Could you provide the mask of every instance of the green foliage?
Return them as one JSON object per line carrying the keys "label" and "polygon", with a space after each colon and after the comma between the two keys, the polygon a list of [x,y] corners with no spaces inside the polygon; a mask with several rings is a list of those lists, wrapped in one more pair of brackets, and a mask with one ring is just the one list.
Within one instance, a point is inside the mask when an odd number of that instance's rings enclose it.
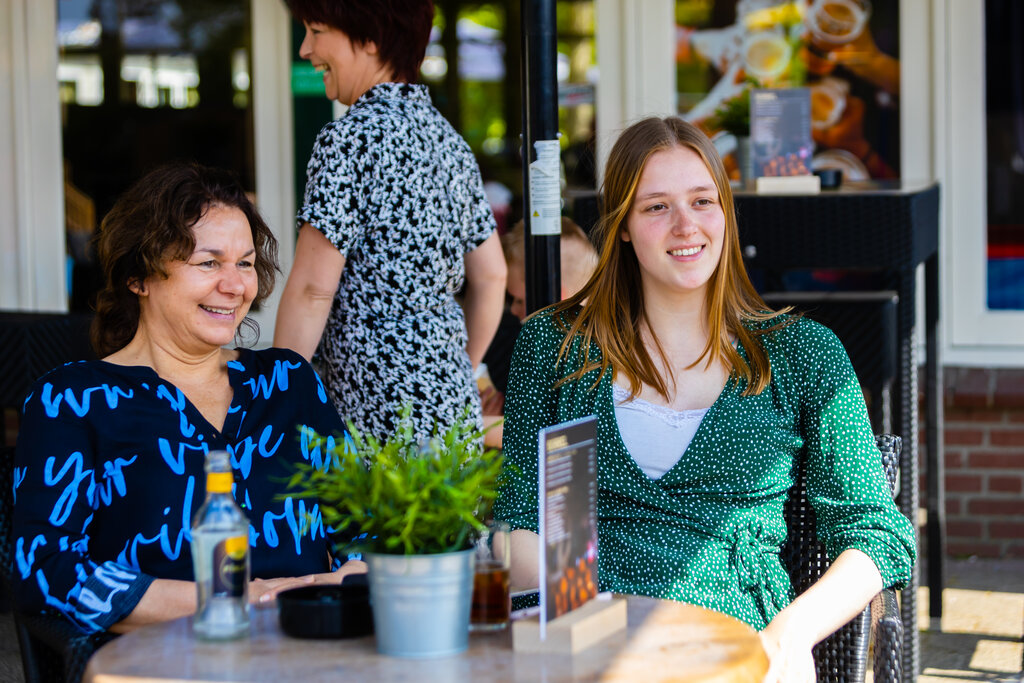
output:
{"label": "green foliage", "polygon": [[750,88],[745,88],[740,94],[724,102],[717,108],[709,122],[710,126],[716,130],[723,130],[738,136],[750,136]]}
{"label": "green foliage", "polygon": [[[483,434],[476,426],[468,407],[459,420],[441,434],[436,427],[433,439],[418,443],[414,438],[410,404],[405,404],[397,411],[396,430],[382,443],[372,436],[362,436],[349,421],[350,438],[330,452],[330,466],[326,471],[301,463],[287,484],[290,489],[299,489],[299,497],[318,499],[324,521],[335,528],[358,529],[368,539],[358,547],[366,551],[391,554],[433,554],[468,549],[476,531],[484,530],[483,522],[496,498],[501,475],[502,457],[497,450],[483,448]],[[322,448],[326,444],[324,439],[316,437]]]}

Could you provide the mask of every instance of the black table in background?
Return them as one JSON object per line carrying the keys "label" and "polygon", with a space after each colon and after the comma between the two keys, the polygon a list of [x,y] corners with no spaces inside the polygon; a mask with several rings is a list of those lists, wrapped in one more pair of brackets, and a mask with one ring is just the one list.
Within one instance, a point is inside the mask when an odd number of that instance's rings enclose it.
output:
{"label": "black table in background", "polygon": [[[914,522],[919,505],[917,348],[915,342],[917,290],[916,269],[923,262],[925,273],[925,323],[926,357],[925,378],[927,467],[927,564],[929,592],[929,613],[933,620],[941,617],[945,539],[943,467],[941,372],[937,334],[939,315],[938,242],[939,187],[936,183],[875,182],[845,184],[841,189],[813,195],[759,195],[741,188],[734,191],[741,244],[748,267],[776,275],[788,271],[816,269],[875,273],[883,289],[896,291],[896,336],[898,359],[892,415],[893,430],[903,437],[898,506]],[[916,567],[910,584],[902,593],[901,607],[906,643],[903,667],[913,681],[920,670],[919,661],[916,590],[920,579]]]}

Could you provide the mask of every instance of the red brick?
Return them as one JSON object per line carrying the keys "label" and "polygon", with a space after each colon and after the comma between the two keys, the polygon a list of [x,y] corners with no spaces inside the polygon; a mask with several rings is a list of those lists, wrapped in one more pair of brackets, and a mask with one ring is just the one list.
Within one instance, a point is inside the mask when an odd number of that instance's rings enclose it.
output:
{"label": "red brick", "polygon": [[1024,468],[1024,450],[1017,452],[1004,453],[992,452],[973,452],[968,455],[968,466],[972,468],[990,468],[1019,469]]}
{"label": "red brick", "polygon": [[1001,500],[987,499],[973,499],[968,502],[967,509],[969,515],[1024,515],[1024,499]]}
{"label": "red brick", "polygon": [[989,432],[990,443],[994,446],[1024,446],[1024,429],[1019,428],[1017,429],[991,429]]}
{"label": "red brick", "polygon": [[988,523],[989,537],[992,539],[1024,539],[1024,521],[1020,522],[1008,521],[991,521]]}
{"label": "red brick", "polygon": [[993,372],[987,368],[949,368],[945,374],[947,389],[945,393],[945,405],[952,407],[970,408],[991,406],[991,388],[994,383]]}
{"label": "red brick", "polygon": [[944,440],[947,445],[982,445],[984,438],[984,431],[976,429],[950,428],[947,427],[944,431]]}
{"label": "red brick", "polygon": [[946,532],[948,537],[963,537],[975,539],[982,537],[983,533],[982,523],[980,521],[960,520],[949,520],[946,524]]}
{"label": "red brick", "polygon": [[1024,558],[1024,545],[1009,545],[1004,554],[1006,557]]}
{"label": "red brick", "polygon": [[987,485],[988,492],[1005,493],[1021,493],[1024,489],[1024,482],[1020,476],[1012,476],[1008,475],[1004,476],[989,475]]}
{"label": "red brick", "polygon": [[950,451],[948,450],[944,452],[944,461],[946,469],[960,469],[964,467],[965,457],[964,453],[957,451]]}
{"label": "red brick", "polygon": [[1024,408],[1024,369],[1001,369],[995,372],[995,380],[993,394],[993,406],[1001,408]]}
{"label": "red brick", "polygon": [[974,475],[955,474],[946,476],[946,490],[950,492],[980,492],[982,489],[982,481],[980,475]]}
{"label": "red brick", "polygon": [[961,514],[962,505],[960,499],[951,498],[947,498],[945,502],[946,512],[949,515],[957,515]]}
{"label": "red brick", "polygon": [[990,543],[968,542],[951,542],[947,544],[947,554],[951,556],[965,556],[976,555],[982,557],[1000,557],[1000,552],[999,545]]}
{"label": "red brick", "polygon": [[1024,423],[1024,411],[1018,410],[1009,410],[1005,412],[1005,417],[1007,422],[1016,424],[1017,423]]}
{"label": "red brick", "polygon": [[992,410],[981,408],[967,408],[947,407],[945,411],[944,418],[945,424],[947,428],[952,424],[961,423],[967,423],[967,425],[971,425],[979,423],[1001,423],[1004,419],[1004,412],[999,410]]}

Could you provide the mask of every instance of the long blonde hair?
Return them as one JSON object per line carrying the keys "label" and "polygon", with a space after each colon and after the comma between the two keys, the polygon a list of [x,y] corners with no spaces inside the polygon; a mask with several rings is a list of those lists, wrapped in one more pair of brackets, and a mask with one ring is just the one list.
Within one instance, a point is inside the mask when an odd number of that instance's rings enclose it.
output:
{"label": "long blonde hair", "polygon": [[[700,156],[713,177],[725,217],[724,248],[706,289],[708,342],[691,368],[704,360],[707,367],[720,360],[730,369],[731,376],[745,381],[744,395],[758,394],[770,383],[771,371],[769,360],[758,336],[787,323],[787,319],[749,329],[746,324],[764,322],[779,316],[768,307],[751,284],[742,261],[732,193],[722,160],[706,135],[694,126],[674,116],[663,119],[650,117],[631,125],[619,137],[611,150],[602,187],[602,215],[595,228],[600,257],[595,273],[578,293],[551,307],[554,321],[567,333],[558,353],[559,363],[564,360],[575,337],[581,337],[582,368],[560,381],[574,381],[599,368],[598,382],[610,368],[627,376],[632,395],[638,395],[644,383],[670,401],[668,385],[675,382],[669,366],[667,379],[660,374],[639,333],[646,323],[639,265],[632,244],[621,239],[643,169],[653,153],[679,146],[690,148]],[[743,359],[731,342],[734,336],[747,352],[749,363]],[[599,360],[591,359],[591,346],[595,343],[601,352]],[[651,334],[658,353],[665,360],[661,346],[652,329]]]}

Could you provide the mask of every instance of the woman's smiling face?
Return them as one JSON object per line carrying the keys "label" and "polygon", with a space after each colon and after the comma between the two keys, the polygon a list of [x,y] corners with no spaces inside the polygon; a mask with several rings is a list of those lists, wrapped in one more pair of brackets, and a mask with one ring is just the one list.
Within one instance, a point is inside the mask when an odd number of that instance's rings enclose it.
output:
{"label": "woman's smiling face", "polygon": [[238,327],[244,319],[258,291],[258,279],[255,267],[256,254],[250,225],[244,213],[237,208],[212,205],[193,228],[196,248],[186,261],[174,260],[165,264],[166,278],[157,273],[148,277],[142,287],[132,285],[140,298],[140,325],[150,337],[161,339],[186,352],[202,353],[232,343]]}
{"label": "woman's smiling face", "polygon": [[349,106],[372,86],[382,81],[386,71],[378,58],[376,45],[371,42],[360,44],[354,42],[342,31],[326,24],[314,22],[305,24],[305,35],[300,48],[300,57],[309,61],[316,70],[322,74],[326,97]]}
{"label": "woman's smiling face", "polygon": [[687,146],[674,146],[651,154],[643,169],[621,238],[632,244],[638,260],[645,297],[656,296],[669,299],[698,294],[703,297],[704,291],[720,260],[725,236],[725,216],[713,176],[697,152]]}

